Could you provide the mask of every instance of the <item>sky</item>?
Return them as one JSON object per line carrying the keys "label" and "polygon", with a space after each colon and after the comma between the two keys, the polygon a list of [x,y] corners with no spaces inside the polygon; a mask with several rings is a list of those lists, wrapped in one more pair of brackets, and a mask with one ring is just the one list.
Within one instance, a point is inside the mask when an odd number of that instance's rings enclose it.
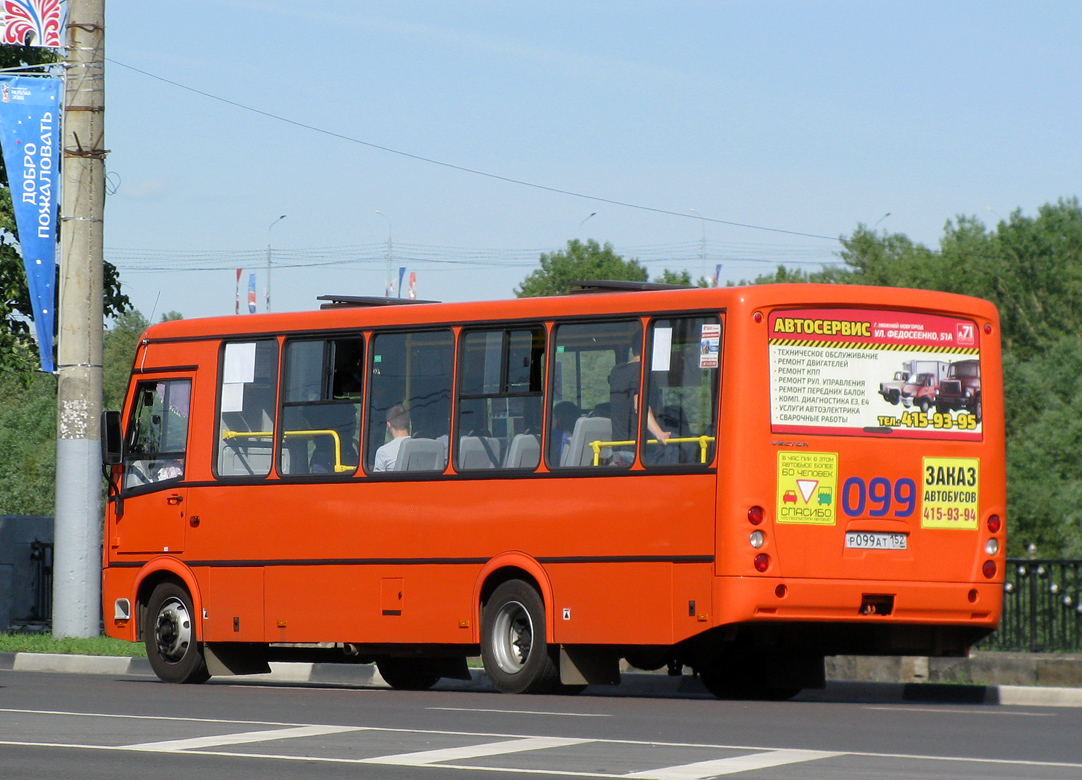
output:
{"label": "sky", "polygon": [[257,310],[264,311],[269,246],[272,311],[309,311],[323,294],[384,295],[389,255],[396,287],[400,265],[416,274],[416,297],[449,301],[508,299],[545,252],[559,251],[573,238],[610,242],[620,255],[645,263],[653,278],[666,268],[710,276],[721,263],[721,283],[751,279],[780,265],[811,270],[838,261],[839,239],[863,224],[936,247],[947,219],[970,214],[992,226],[1018,209],[1031,216],[1041,204],[1077,195],[1082,177],[1081,4],[1074,2],[567,2],[525,3],[406,0],[325,4],[264,0],[188,0],[184,3],[108,0],[106,8],[106,138],[109,191],[105,214],[105,249],[135,307],[153,320],[172,310],[188,318],[234,313],[237,268],[242,268],[242,311],[247,311],[247,276],[256,274]]}

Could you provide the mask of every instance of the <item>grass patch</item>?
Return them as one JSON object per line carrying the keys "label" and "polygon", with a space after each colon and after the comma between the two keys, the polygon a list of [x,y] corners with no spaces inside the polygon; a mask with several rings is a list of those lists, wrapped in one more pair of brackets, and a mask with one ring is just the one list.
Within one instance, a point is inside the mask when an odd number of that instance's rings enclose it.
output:
{"label": "grass patch", "polygon": [[48,653],[56,654],[138,657],[146,657],[145,646],[141,643],[133,643],[104,636],[92,638],[55,638],[49,634],[24,634],[0,633],[0,652]]}

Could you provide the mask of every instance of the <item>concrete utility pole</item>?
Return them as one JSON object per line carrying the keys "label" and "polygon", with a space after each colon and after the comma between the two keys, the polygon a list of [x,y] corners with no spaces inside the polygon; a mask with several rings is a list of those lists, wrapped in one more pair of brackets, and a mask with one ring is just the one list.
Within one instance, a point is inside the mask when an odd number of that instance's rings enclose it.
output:
{"label": "concrete utility pole", "polygon": [[53,636],[88,637],[100,635],[102,513],[101,494],[100,418],[102,403],[103,301],[104,114],[104,0],[68,0],[66,74],[63,152],[63,195],[60,224],[61,245],[58,362],[58,417],[54,567]]}

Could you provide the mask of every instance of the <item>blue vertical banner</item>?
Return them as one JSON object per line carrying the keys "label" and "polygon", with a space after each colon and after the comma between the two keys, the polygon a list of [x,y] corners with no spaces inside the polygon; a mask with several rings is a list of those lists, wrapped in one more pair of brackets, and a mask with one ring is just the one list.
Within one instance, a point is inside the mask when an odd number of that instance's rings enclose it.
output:
{"label": "blue vertical banner", "polygon": [[256,275],[252,272],[249,276],[248,289],[248,305],[249,313],[256,313]]}
{"label": "blue vertical banner", "polygon": [[30,296],[42,370],[54,372],[52,351],[55,317],[54,306],[55,296],[60,137],[59,132],[61,78],[0,75],[0,144],[5,162],[18,235]]}
{"label": "blue vertical banner", "polygon": [[402,296],[403,283],[404,277],[406,270],[407,270],[405,266],[399,266],[398,283],[398,297],[401,298]]}

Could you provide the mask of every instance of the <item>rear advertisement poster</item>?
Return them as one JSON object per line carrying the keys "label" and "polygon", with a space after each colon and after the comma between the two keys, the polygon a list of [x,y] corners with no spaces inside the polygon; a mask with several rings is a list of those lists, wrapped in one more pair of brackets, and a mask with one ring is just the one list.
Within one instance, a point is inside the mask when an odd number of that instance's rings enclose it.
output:
{"label": "rear advertisement poster", "polygon": [[889,432],[906,437],[971,440],[981,439],[981,416],[979,336],[975,322],[962,318],[906,312],[850,309],[803,309],[773,312],[769,319],[771,427],[774,433],[854,435]]}

